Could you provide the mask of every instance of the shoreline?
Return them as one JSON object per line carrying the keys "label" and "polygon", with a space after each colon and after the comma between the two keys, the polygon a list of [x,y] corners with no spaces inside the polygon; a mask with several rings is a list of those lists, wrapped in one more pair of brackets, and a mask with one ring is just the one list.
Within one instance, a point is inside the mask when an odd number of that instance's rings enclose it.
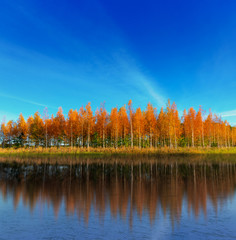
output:
{"label": "shoreline", "polygon": [[184,163],[193,162],[236,162],[236,147],[232,148],[183,148],[171,149],[167,148],[151,149],[129,149],[125,148],[121,149],[107,149],[91,148],[90,150],[77,148],[47,148],[49,149],[42,148],[24,149],[26,148],[12,149],[0,149],[0,163],[25,163],[40,164],[44,163],[64,165],[65,164],[74,164],[82,162],[93,163],[93,162],[108,163],[114,163],[119,162],[125,164],[143,162],[154,162],[159,161],[164,163],[177,162],[186,162]]}
{"label": "shoreline", "polygon": [[96,155],[102,156],[105,155],[184,155],[207,154],[236,154],[236,147],[232,147],[228,148],[224,147],[222,148],[214,147],[208,148],[209,147],[202,148],[204,147],[197,147],[195,148],[191,147],[187,148],[187,147],[170,148],[166,147],[158,148],[141,148],[143,149],[135,148],[116,148],[118,149],[112,148],[92,148],[86,149],[88,148],[66,147],[62,147],[58,148],[54,147],[45,149],[47,148],[37,147],[39,148],[0,148],[0,156],[9,156],[7,155],[15,156],[20,155],[18,156],[27,155],[25,156],[34,155],[66,155]]}

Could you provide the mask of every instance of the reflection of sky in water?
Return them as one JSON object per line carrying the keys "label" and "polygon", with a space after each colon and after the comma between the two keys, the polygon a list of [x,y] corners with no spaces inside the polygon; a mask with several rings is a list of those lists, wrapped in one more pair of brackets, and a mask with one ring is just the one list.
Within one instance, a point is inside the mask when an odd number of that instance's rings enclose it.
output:
{"label": "reflection of sky in water", "polygon": [[[123,188],[126,183],[129,190],[128,203],[125,214],[121,212],[123,207],[118,204],[115,209],[116,199],[108,194],[118,194],[113,189],[115,185],[108,183],[103,191],[105,202],[104,211],[99,210],[99,199],[95,199],[99,191],[95,192],[95,188],[89,185],[86,187],[91,189],[92,195],[92,200],[90,206],[89,216],[87,219],[84,213],[79,213],[80,209],[71,203],[73,207],[68,207],[68,201],[70,201],[70,195],[64,195],[55,214],[55,208],[52,204],[51,196],[42,194],[41,189],[31,208],[26,196],[34,193],[34,189],[24,187],[20,188],[21,194],[18,204],[15,204],[15,189],[12,184],[8,189],[8,185],[7,181],[4,188],[8,194],[3,193],[3,183],[0,193],[0,224],[1,234],[0,239],[99,239],[236,239],[236,233],[235,225],[236,217],[235,180],[234,173],[222,178],[218,178],[214,180],[206,180],[207,195],[199,196],[201,190],[188,192],[192,189],[193,185],[188,186],[188,181],[183,183],[183,191],[176,191],[177,188],[171,192],[159,191],[159,194],[167,194],[164,197],[158,196],[154,202],[151,201],[155,196],[146,191],[147,196],[139,196],[138,199],[144,197],[148,201],[143,201],[142,215],[140,213],[139,204],[135,198],[136,190],[134,183],[132,190],[133,192],[133,202],[130,201],[131,197],[130,178],[124,185],[124,181],[118,177],[117,184]],[[172,178],[173,185],[181,189],[181,180],[178,184]],[[152,209],[156,212],[150,214],[150,204],[157,204]],[[173,186],[166,183],[163,187],[168,190]],[[80,190],[76,182],[74,186],[77,192]],[[211,187],[216,188],[214,194],[208,194],[212,191]],[[146,189],[148,186],[146,181],[142,180]],[[79,194],[85,195],[89,193],[83,191]],[[201,204],[206,200],[205,209]],[[115,179],[105,179],[105,182],[111,181]],[[163,186],[153,185],[153,187],[161,188]],[[56,187],[57,182],[53,182],[52,186]],[[174,191],[178,194],[183,196],[175,196]],[[207,197],[200,201],[196,199]],[[68,185],[63,186],[68,190]],[[180,198],[180,203],[175,202]],[[35,187],[41,187],[41,185],[35,185]],[[76,193],[71,190],[72,195]],[[202,187],[200,184],[195,186]],[[164,207],[165,203],[169,206]],[[50,181],[45,183],[49,185]],[[50,187],[45,185],[45,188]]]}
{"label": "reflection of sky in water", "polygon": [[107,207],[102,220],[92,207],[88,224],[82,219],[79,220],[77,214],[67,215],[64,210],[66,206],[62,203],[57,217],[55,217],[52,206],[45,203],[38,202],[33,211],[31,212],[28,206],[24,206],[22,199],[15,211],[12,197],[4,201],[1,194],[0,201],[0,210],[1,218],[0,222],[1,230],[1,239],[15,239],[17,235],[17,239],[48,239],[52,238],[57,239],[87,239],[154,239],[231,239],[235,239],[236,235],[235,225],[236,215],[236,204],[235,197],[232,201],[228,201],[216,212],[210,201],[208,201],[207,214],[205,217],[202,210],[197,218],[192,212],[188,214],[186,201],[183,201],[183,207],[181,217],[178,223],[172,225],[169,213],[164,217],[162,212],[156,215],[155,220],[150,224],[149,214],[145,210],[141,219],[135,210],[133,214],[133,223],[131,228],[129,224],[129,219],[122,218],[119,214],[114,218]]}

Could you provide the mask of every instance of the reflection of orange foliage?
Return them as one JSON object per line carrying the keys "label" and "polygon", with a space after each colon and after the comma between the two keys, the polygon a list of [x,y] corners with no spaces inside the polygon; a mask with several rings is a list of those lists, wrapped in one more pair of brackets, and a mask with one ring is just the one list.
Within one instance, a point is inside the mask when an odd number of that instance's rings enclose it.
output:
{"label": "reflection of orange foliage", "polygon": [[[193,212],[196,217],[198,216],[200,211],[207,215],[207,200],[209,199],[213,205],[216,211],[220,203],[229,196],[233,196],[236,182],[235,165],[231,164],[220,164],[215,167],[205,164],[190,164],[186,165],[149,163],[144,165],[124,166],[126,165],[107,165],[103,166],[100,164],[91,165],[83,164],[76,166],[66,168],[58,172],[56,168],[49,174],[48,169],[45,170],[46,174],[44,178],[29,172],[29,177],[18,182],[9,177],[9,180],[0,179],[0,192],[5,199],[12,194],[14,207],[16,208],[21,198],[26,206],[33,210],[37,204],[46,203],[53,206],[55,217],[58,217],[58,212],[63,201],[64,201],[66,214],[71,215],[76,213],[79,219],[83,216],[84,221],[88,223],[91,209],[95,211],[97,216],[102,220],[108,207],[114,218],[120,216],[124,219],[129,219],[132,227],[134,211],[142,218],[144,211],[148,212],[151,224],[154,221],[158,212],[162,211],[164,215],[169,214],[173,223],[179,220],[182,214],[183,200],[186,199],[188,210]],[[187,169],[188,175],[180,175]],[[75,177],[75,173],[79,170],[80,174]],[[63,176],[59,178],[59,173]]]}

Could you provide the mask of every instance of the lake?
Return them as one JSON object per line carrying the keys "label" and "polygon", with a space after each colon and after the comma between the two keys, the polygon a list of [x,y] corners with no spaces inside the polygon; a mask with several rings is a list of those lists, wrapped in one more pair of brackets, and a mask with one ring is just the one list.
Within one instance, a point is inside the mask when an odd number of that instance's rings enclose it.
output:
{"label": "lake", "polygon": [[179,161],[165,161],[142,159],[137,158],[132,160],[112,159],[104,161],[87,159],[79,161],[70,160],[68,164],[57,161],[49,164],[47,160],[36,165],[31,162],[13,163],[0,163],[0,239],[236,239],[236,230],[235,226],[236,218],[236,166],[233,162]]}

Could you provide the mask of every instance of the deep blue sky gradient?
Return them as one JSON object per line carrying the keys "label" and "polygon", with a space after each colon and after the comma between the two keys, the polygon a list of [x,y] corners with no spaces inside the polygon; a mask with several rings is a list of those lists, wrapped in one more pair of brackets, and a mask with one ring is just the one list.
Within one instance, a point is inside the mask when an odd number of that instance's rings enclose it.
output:
{"label": "deep blue sky gradient", "polygon": [[159,1],[95,0],[69,1],[63,0],[59,1],[45,0],[36,1],[28,0],[1,0],[0,6],[0,119],[16,119],[21,111],[27,117],[37,111],[43,112],[44,106],[48,106],[49,114],[55,114],[58,107],[62,106],[66,115],[70,108],[78,108],[90,101],[94,111],[104,101],[108,110],[115,106],[122,106],[132,99],[135,107],[141,106],[143,110],[149,101],[160,110],[160,106],[165,106],[168,98],[175,101],[180,112],[193,106],[197,110],[200,104],[206,111],[211,108],[214,113],[220,114],[232,124],[236,124],[236,103],[235,99],[236,77],[236,0],[211,0],[197,1],[185,0],[179,1],[165,0]]}

